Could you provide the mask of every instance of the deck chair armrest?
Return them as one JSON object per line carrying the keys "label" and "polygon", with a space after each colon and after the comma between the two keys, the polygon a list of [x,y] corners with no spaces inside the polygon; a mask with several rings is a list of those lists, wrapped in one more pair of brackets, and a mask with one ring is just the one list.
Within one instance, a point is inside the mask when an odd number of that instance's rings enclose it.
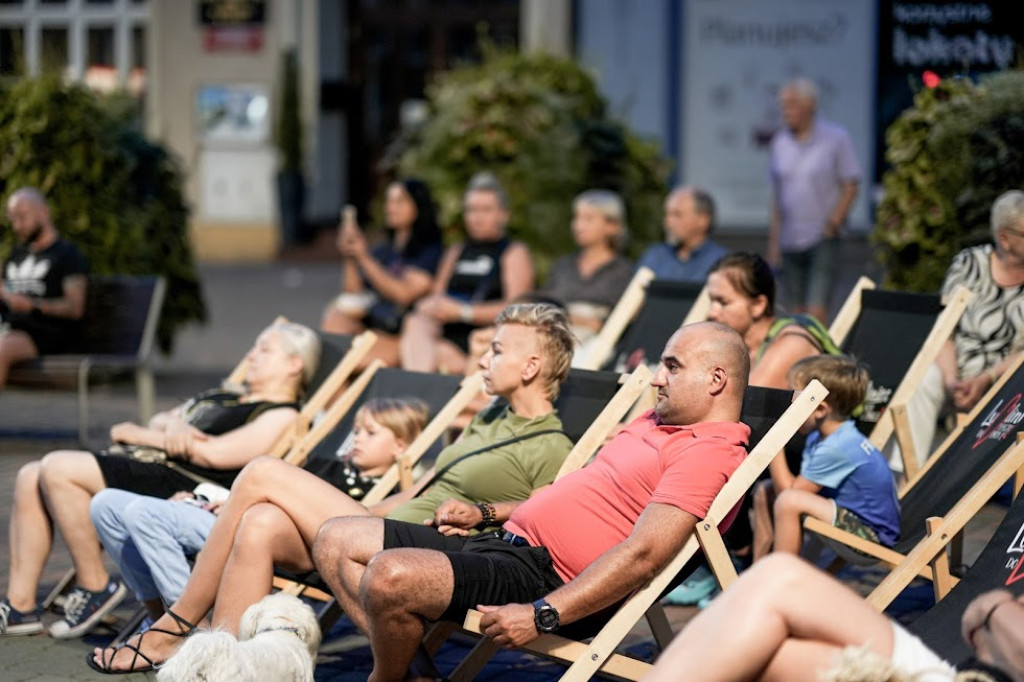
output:
{"label": "deck chair armrest", "polygon": [[[526,646],[526,650],[539,655],[561,661],[575,661],[588,652],[588,646],[584,643],[551,634],[542,634]],[[624,656],[612,654],[600,668],[601,672],[618,678],[630,680],[640,680],[651,671],[651,664]],[[482,635],[479,626],[482,613],[472,609],[467,612],[462,629],[475,634]]]}
{"label": "deck chair armrest", "polygon": [[[879,562],[894,566],[899,564],[905,558],[903,554],[879,544],[871,542],[813,517],[805,517],[803,524],[805,529],[812,532],[875,558]],[[921,571],[922,577],[929,577],[931,573]]]}

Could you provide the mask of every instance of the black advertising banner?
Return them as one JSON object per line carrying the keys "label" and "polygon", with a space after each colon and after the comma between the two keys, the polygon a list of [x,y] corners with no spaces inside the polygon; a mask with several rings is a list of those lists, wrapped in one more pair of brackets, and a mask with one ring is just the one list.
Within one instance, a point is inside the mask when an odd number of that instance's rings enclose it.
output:
{"label": "black advertising banner", "polygon": [[206,27],[262,26],[266,19],[266,0],[199,0],[199,23]]}
{"label": "black advertising banner", "polygon": [[1019,3],[1005,0],[991,0],[976,2],[934,0],[927,2],[908,0],[880,0],[879,7],[877,120],[878,140],[876,159],[879,178],[884,167],[884,139],[887,128],[912,102],[914,93],[922,87],[925,73],[930,72],[928,79],[960,76],[975,77],[981,74],[1011,68],[1016,62],[1017,51],[1024,35],[1024,24],[1016,18],[1020,8]]}

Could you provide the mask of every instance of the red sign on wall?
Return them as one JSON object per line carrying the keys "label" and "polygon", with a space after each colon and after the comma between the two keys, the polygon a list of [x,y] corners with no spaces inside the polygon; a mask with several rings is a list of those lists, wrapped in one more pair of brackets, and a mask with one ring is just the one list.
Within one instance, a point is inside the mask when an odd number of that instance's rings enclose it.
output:
{"label": "red sign on wall", "polygon": [[243,52],[257,52],[262,49],[264,36],[263,27],[237,26],[230,27],[221,27],[205,28],[203,37],[204,47],[208,52],[224,52],[228,51]]}

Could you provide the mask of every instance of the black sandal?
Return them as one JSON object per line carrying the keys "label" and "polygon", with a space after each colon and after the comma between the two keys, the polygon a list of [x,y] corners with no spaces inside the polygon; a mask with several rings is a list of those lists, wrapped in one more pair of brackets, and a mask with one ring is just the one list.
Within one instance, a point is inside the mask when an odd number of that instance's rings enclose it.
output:
{"label": "black sandal", "polygon": [[[126,641],[112,649],[109,657],[104,653],[99,664],[95,659],[95,654],[91,653],[87,655],[86,661],[89,667],[97,672],[110,675],[127,674],[156,670],[163,662],[157,663],[144,654],[140,649],[144,636],[150,632],[156,632],[182,638],[188,637],[195,631],[197,626],[184,619],[169,609],[165,612],[172,617],[178,626],[184,627],[184,631],[174,632],[160,628],[152,627],[140,634],[136,645]],[[116,670],[111,668],[112,663],[118,652],[125,648],[132,650],[134,654],[129,668],[122,670]],[[147,665],[135,666],[140,657]]]}

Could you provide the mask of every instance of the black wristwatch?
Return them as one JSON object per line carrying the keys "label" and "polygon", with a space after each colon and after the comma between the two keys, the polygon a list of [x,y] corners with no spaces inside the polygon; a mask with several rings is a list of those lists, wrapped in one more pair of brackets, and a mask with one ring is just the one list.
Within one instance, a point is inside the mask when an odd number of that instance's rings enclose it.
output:
{"label": "black wristwatch", "polygon": [[556,631],[559,626],[559,612],[543,598],[533,603],[535,613],[534,617],[536,629],[540,633],[551,633]]}

